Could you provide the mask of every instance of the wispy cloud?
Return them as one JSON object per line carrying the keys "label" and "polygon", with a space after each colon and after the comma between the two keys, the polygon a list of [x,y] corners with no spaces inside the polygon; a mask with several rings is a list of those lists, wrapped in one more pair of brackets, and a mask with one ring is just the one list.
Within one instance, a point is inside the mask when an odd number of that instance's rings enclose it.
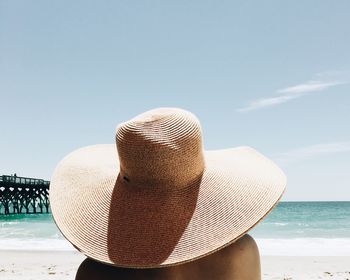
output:
{"label": "wispy cloud", "polygon": [[345,152],[350,152],[350,142],[333,142],[331,143],[326,143],[308,146],[291,150],[283,153],[278,154],[272,157],[278,162],[281,163],[287,163],[299,161],[321,156]]}
{"label": "wispy cloud", "polygon": [[[242,108],[237,109],[237,112],[245,112],[278,105],[279,104],[285,103],[291,100],[299,98],[307,94],[323,91],[331,87],[339,85],[348,83],[348,80],[342,78],[338,80],[334,79],[334,73],[331,78],[325,73],[320,73],[314,76],[318,79],[309,80],[304,83],[280,89],[276,91],[277,96],[263,98],[255,100],[250,103],[246,106]],[[332,80],[329,79],[332,78]]]}
{"label": "wispy cloud", "polygon": [[283,103],[288,102],[288,101],[299,97],[299,95],[281,95],[283,96],[272,97],[259,99],[252,102],[245,107],[237,109],[237,112],[245,112],[254,110],[266,107],[273,106]]}
{"label": "wispy cloud", "polygon": [[277,92],[279,93],[292,94],[300,94],[299,97],[302,94],[305,94],[310,92],[321,91],[325,90],[333,86],[340,85],[338,84],[342,84],[345,82],[337,81],[332,82],[318,81],[310,80],[305,83],[293,86],[278,90]]}

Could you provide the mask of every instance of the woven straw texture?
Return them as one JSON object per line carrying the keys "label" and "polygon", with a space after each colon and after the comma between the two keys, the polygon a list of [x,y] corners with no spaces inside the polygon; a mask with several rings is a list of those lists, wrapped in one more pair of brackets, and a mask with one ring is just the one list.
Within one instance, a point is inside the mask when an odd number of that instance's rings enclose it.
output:
{"label": "woven straw texture", "polygon": [[50,201],[54,219],[62,233],[75,247],[86,255],[98,261],[118,266],[139,268],[168,266],[186,262],[202,257],[230,244],[249,230],[265,216],[277,203],[285,189],[286,181],[284,173],[271,161],[250,147],[241,147],[207,152],[203,148],[200,124],[194,115],[184,110],[173,108],[161,108],[147,112],[119,125],[116,132],[116,144],[95,145],[78,149],[67,156],[58,164],[52,178],[50,188]]}

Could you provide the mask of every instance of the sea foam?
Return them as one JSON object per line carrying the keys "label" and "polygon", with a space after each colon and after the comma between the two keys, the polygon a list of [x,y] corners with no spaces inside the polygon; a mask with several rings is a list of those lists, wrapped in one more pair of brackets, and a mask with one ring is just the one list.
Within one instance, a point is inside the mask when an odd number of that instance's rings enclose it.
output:
{"label": "sea foam", "polygon": [[258,245],[261,256],[350,256],[350,238],[306,238],[284,239],[265,239],[257,238],[256,241]]}

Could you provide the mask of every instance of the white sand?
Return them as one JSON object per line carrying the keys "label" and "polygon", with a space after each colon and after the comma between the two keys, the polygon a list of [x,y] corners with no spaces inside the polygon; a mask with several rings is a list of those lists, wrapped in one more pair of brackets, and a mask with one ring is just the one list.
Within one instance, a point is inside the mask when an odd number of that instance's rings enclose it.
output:
{"label": "white sand", "polygon": [[[0,280],[42,280],[50,279],[55,280],[59,279],[66,280],[74,280],[76,271],[80,264],[86,257],[77,252],[53,251],[0,251]],[[262,257],[262,280],[287,280],[295,279],[299,280],[326,279],[350,279],[350,257],[300,257],[275,256],[271,257]]]}
{"label": "white sand", "polygon": [[42,280],[46,279],[59,280],[72,280],[75,278],[75,274],[80,264],[86,257],[78,252],[70,251],[14,251],[0,251],[0,280],[15,280],[19,279],[24,280]]}
{"label": "white sand", "polygon": [[295,279],[299,280],[328,279],[335,279],[350,280],[350,256],[333,256],[329,257],[323,256],[322,257],[318,256],[313,257],[309,256],[295,256],[291,257],[285,256],[280,257],[278,256],[268,257],[266,256],[261,258],[262,276],[262,280],[279,279],[286,280]]}

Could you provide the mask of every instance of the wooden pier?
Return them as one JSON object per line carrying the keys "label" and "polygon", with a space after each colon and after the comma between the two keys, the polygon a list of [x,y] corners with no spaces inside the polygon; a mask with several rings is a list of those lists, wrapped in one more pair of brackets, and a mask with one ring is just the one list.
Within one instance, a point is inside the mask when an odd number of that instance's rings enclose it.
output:
{"label": "wooden pier", "polygon": [[23,177],[19,177],[15,175],[11,176],[5,175],[0,176],[0,215],[21,214],[49,213],[49,199],[48,195],[50,182],[41,179],[27,178]]}

